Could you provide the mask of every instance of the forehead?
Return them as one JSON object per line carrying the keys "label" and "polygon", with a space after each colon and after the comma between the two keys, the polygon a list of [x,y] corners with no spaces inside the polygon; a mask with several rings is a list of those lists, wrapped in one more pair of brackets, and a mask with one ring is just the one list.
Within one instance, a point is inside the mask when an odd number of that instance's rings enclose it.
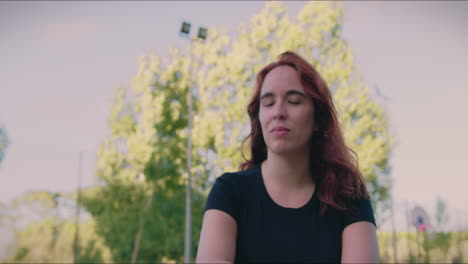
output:
{"label": "forehead", "polygon": [[269,92],[276,92],[281,93],[283,90],[284,92],[288,90],[293,89],[304,92],[304,90],[300,81],[297,71],[293,67],[285,65],[281,65],[276,67],[267,74],[262,84],[261,91],[262,93]]}

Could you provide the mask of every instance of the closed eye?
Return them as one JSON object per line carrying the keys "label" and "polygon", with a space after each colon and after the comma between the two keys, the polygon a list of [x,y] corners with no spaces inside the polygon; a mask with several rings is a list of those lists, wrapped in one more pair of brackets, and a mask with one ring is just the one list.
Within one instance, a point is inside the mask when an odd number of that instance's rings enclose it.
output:
{"label": "closed eye", "polygon": [[[298,101],[287,101],[291,104],[297,105],[301,103]],[[274,105],[274,103],[267,103],[262,105],[265,107],[269,107]]]}

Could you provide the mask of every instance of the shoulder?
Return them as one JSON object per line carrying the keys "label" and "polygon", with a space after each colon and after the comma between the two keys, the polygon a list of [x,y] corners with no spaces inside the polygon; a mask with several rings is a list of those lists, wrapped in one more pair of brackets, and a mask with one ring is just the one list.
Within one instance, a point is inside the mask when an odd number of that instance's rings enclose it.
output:
{"label": "shoulder", "polygon": [[250,194],[258,192],[260,172],[259,173],[258,167],[254,167],[243,171],[231,172],[226,172],[219,176],[216,180],[212,188],[212,193],[218,193],[226,195],[235,200],[241,202],[242,198],[243,199]]}
{"label": "shoulder", "polygon": [[219,176],[216,180],[221,182],[226,185],[228,185],[235,188],[240,188],[245,187],[249,185],[248,183],[254,180],[255,176],[259,176],[259,172],[257,167],[254,167],[243,171],[231,172],[226,172]]}
{"label": "shoulder", "polygon": [[226,172],[217,178],[209,194],[205,208],[205,212],[210,209],[215,209],[223,211],[232,216],[235,221],[238,222],[242,206],[244,204],[246,192],[247,193],[255,188],[255,184],[251,184],[255,174],[255,167],[254,169],[236,172]]}
{"label": "shoulder", "polygon": [[353,199],[349,200],[347,204],[348,204],[349,212],[345,214],[345,220],[344,227],[345,227],[353,223],[364,221],[372,223],[375,227],[376,223],[375,222],[374,211],[371,202],[369,199]]}

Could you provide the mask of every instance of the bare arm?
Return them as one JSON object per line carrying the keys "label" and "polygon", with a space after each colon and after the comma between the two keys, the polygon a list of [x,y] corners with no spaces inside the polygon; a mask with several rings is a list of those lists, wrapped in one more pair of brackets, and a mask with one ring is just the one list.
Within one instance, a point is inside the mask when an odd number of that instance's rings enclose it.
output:
{"label": "bare arm", "polygon": [[378,243],[375,226],[369,222],[362,221],[354,223],[346,227],[343,232],[342,239],[342,254],[341,263],[379,263],[379,252]]}
{"label": "bare arm", "polygon": [[199,244],[196,261],[198,263],[234,263],[235,258],[237,231],[237,224],[233,217],[226,213],[220,210],[210,209],[205,212],[201,231]]}

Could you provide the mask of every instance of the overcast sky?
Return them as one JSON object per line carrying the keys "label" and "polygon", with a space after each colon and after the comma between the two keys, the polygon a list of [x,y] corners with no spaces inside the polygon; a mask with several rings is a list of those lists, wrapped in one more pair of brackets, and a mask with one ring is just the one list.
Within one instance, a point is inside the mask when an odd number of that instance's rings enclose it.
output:
{"label": "overcast sky", "polygon": [[[107,123],[110,107],[110,96],[118,85],[128,86],[137,69],[137,58],[148,53],[164,54],[171,45],[181,47],[188,43],[178,35],[181,21],[188,20],[198,25],[227,27],[233,34],[240,23],[247,23],[252,15],[259,12],[264,2],[241,1],[237,2],[178,2],[71,1],[35,2],[2,2],[0,4],[0,123],[6,127],[11,143],[0,169],[0,202],[7,203],[11,198],[31,190],[72,191],[77,187],[78,156],[80,151],[84,152],[84,185],[92,185],[95,153],[101,141],[109,134]],[[344,3],[345,19],[342,32],[352,48],[357,68],[370,86],[378,86],[388,99],[386,106],[397,142],[392,159],[395,198],[399,207],[407,200],[433,209],[437,195],[443,198],[450,208],[467,209],[466,201],[467,171],[464,166],[468,161],[468,73],[468,2],[382,2],[364,2],[350,1]],[[305,2],[285,2],[293,18]]]}

